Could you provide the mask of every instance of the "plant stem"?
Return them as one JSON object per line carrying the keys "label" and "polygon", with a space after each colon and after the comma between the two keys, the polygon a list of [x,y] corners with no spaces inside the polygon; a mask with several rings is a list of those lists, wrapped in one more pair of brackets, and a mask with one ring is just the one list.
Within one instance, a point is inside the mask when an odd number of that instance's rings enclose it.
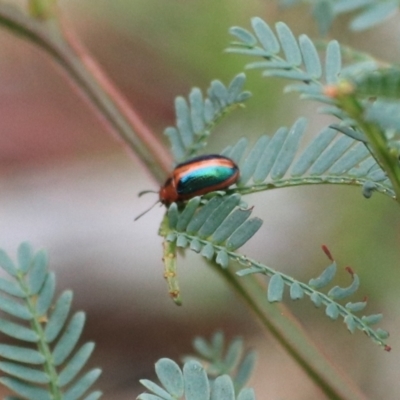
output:
{"label": "plant stem", "polygon": [[311,340],[300,324],[283,304],[269,303],[266,296],[265,290],[252,275],[245,278],[239,278],[233,269],[224,269],[215,264],[211,264],[216,271],[233,287],[254,313],[261,324],[279,343],[300,366],[303,370],[328,398],[334,400],[363,400],[367,398],[352,381],[340,371],[328,358]]}
{"label": "plant stem", "polygon": [[373,150],[373,154],[383,169],[387,174],[393,186],[393,189],[396,196],[396,201],[400,204],[400,167],[398,158],[392,155],[389,150],[390,150],[384,133],[376,124],[366,121],[364,115],[364,109],[354,94],[345,92],[339,93],[336,98],[339,104],[339,107],[345,111],[348,115],[356,121],[359,127],[364,133],[368,139],[368,141]]}
{"label": "plant stem", "polygon": [[27,306],[33,317],[31,321],[31,326],[33,331],[36,332],[39,338],[37,345],[39,352],[45,357],[45,361],[43,365],[44,372],[49,376],[49,391],[51,394],[53,400],[62,400],[62,392],[57,384],[58,380],[58,374],[54,364],[49,344],[46,342],[43,328],[40,322],[40,315],[38,315],[35,305],[35,296],[31,294],[28,284],[26,282],[26,275],[18,274],[17,280],[21,288],[24,292],[26,296],[25,300]]}
{"label": "plant stem", "polygon": [[0,4],[0,23],[21,36],[35,43],[49,54],[64,70],[69,78],[97,111],[102,121],[106,121],[113,131],[141,160],[156,180],[160,183],[164,182],[165,175],[170,171],[171,159],[168,153],[124,97],[115,87],[99,66],[73,34],[66,23],[60,24],[54,19],[44,20],[36,20],[22,13],[17,7],[4,4]]}

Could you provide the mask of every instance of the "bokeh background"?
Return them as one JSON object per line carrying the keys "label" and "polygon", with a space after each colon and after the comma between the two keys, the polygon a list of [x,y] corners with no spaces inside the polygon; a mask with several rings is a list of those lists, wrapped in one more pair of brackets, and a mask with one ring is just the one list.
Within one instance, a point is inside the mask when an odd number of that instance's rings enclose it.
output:
{"label": "bokeh background", "polygon": [[[161,241],[156,233],[164,210],[158,207],[134,224],[132,219],[156,200],[150,196],[137,198],[138,191],[159,188],[143,167],[102,124],[89,106],[67,81],[62,71],[39,49],[0,28],[0,247],[14,255],[20,241],[29,240],[36,248],[43,247],[48,250],[52,269],[56,271],[59,292],[69,287],[74,290],[74,309],[87,311],[87,324],[83,339],[98,343],[90,365],[102,367],[104,372],[96,386],[105,392],[104,398],[118,400],[133,399],[142,391],[137,379],[153,377],[154,361],[163,356],[177,358],[192,351],[190,343],[195,334],[209,336],[217,329],[223,329],[230,338],[240,334],[259,351],[259,364],[251,383],[260,399],[323,399],[322,395],[270,337],[261,336],[260,328],[235,296],[197,255],[189,254],[178,264],[184,307],[176,307],[168,297],[162,274]],[[319,245],[327,244],[342,267],[351,265],[361,278],[360,296],[369,295],[368,313],[384,312],[382,326],[391,332],[392,352],[388,354],[360,333],[351,336],[341,322],[332,322],[306,300],[295,304],[287,301],[309,333],[324,350],[371,398],[399,399],[400,353],[399,244],[400,210],[392,200],[377,194],[369,200],[364,199],[359,188],[328,186],[285,189],[267,192],[248,198],[248,202],[255,205],[255,214],[264,219],[264,227],[242,251],[271,266],[306,281],[328,265]],[[235,25],[249,27],[251,16],[260,16],[270,23],[283,20],[298,34],[319,35],[307,7],[279,10],[275,1],[245,0],[59,0],[62,13],[96,59],[146,122],[163,141],[163,128],[174,123],[173,101],[176,95],[186,95],[194,85],[205,90],[211,80],[217,78],[227,83],[242,70],[247,58],[222,53],[229,42],[228,27]],[[273,133],[278,127],[291,125],[298,116],[309,117],[309,138],[330,121],[317,114],[315,104],[298,101],[297,95],[282,95],[283,81],[262,79],[258,71],[250,71],[247,86],[255,94],[247,106],[221,123],[210,143],[210,152],[218,152],[241,136],[247,136],[253,141],[262,133]],[[357,34],[348,32],[346,19],[336,21],[331,36],[346,44],[358,47],[392,63],[399,60],[400,25],[398,16],[374,30]],[[342,269],[338,283],[347,284],[349,277]],[[23,0],[13,2],[25,7]]]}

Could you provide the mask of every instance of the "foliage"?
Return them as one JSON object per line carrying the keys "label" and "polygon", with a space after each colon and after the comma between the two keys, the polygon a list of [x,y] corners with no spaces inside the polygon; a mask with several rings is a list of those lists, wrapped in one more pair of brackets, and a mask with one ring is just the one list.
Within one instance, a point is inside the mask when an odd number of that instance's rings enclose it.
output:
{"label": "foliage", "polygon": [[186,99],[180,96],[175,99],[176,123],[176,127],[170,127],[166,128],[165,133],[168,137],[171,143],[171,151],[177,164],[191,157],[204,147],[213,127],[226,115],[236,108],[242,106],[244,102],[250,97],[250,93],[246,91],[242,93],[242,89],[245,83],[245,76],[243,73],[236,76],[227,87],[220,80],[214,80],[210,85],[207,91],[207,97],[203,98],[202,91],[198,88],[193,88],[189,95],[189,105]]}
{"label": "foliage", "polygon": [[[220,152],[240,165],[240,178],[236,187],[222,192],[191,199],[186,205],[171,204],[159,232],[164,238],[164,253],[165,273],[170,289],[170,296],[181,305],[181,297],[176,275],[177,249],[188,247],[224,268],[233,260],[252,268],[237,273],[241,276],[262,272],[270,277],[268,300],[281,301],[285,283],[290,286],[293,300],[307,294],[316,305],[326,305],[326,314],[334,320],[341,314],[351,333],[357,328],[362,330],[376,342],[389,349],[384,342],[388,334],[383,330],[373,331],[364,321],[370,319],[353,315],[351,305],[347,308],[335,301],[335,289],[327,294],[317,292],[311,283],[306,285],[235,252],[261,228],[262,221],[257,218],[249,219],[252,209],[243,204],[240,196],[261,191],[291,186],[321,184],[342,184],[362,186],[364,197],[369,198],[375,190],[398,199],[396,176],[386,169],[387,163],[376,150],[376,144],[370,139],[371,133],[362,120],[364,110],[360,108],[356,114],[347,104],[349,93],[340,89],[343,77],[353,84],[352,91],[366,95],[368,91],[390,92],[391,96],[396,96],[398,75],[394,72],[378,75],[375,64],[367,63],[355,64],[346,69],[342,67],[340,47],[337,41],[331,41],[327,46],[324,64],[320,59],[316,46],[305,34],[297,40],[288,26],[280,22],[276,24],[276,34],[261,18],[252,18],[252,26],[255,34],[237,26],[229,30],[238,40],[227,51],[246,55],[261,56],[265,61],[249,63],[246,68],[262,68],[265,76],[279,77],[301,82],[287,86],[286,91],[299,91],[302,96],[328,104],[325,111],[340,118],[342,124],[333,124],[320,132],[304,150],[300,151],[301,141],[306,129],[306,120],[300,117],[291,128],[281,127],[271,138],[263,134],[248,152],[248,138],[241,138],[234,146],[230,146]],[[204,107],[202,103],[191,101],[191,115],[202,115]],[[177,110],[177,121],[188,121],[190,113],[186,111],[184,115]],[[348,293],[352,294],[358,287],[358,276],[352,275],[354,279]],[[370,75],[371,66],[374,74],[380,76],[372,82]],[[176,148],[176,139],[170,137],[172,149]],[[182,143],[186,131],[181,129],[180,135]],[[202,146],[206,145],[207,136],[202,136]],[[240,78],[243,83],[245,78],[240,74]],[[343,96],[331,92],[330,88]],[[338,289],[343,294],[347,290]]]}
{"label": "foliage", "polygon": [[77,343],[81,335],[85,321],[85,313],[77,312],[67,322],[72,302],[72,291],[64,291],[54,303],[55,283],[54,273],[49,272],[47,256],[43,250],[34,253],[29,243],[22,243],[18,249],[18,264],[14,263],[4,251],[0,249],[0,266],[13,280],[0,279],[0,309],[12,319],[0,318],[0,332],[22,343],[18,345],[0,344],[0,355],[5,361],[0,361],[0,368],[7,376],[0,378],[0,382],[24,398],[33,399],[95,400],[101,396],[101,392],[95,391],[85,396],[85,394],[102,372],[98,369],[93,369],[81,376],[79,374],[87,362],[95,346],[92,342],[86,343],[76,350]]}
{"label": "foliage", "polygon": [[315,0],[310,2],[309,0],[280,0],[280,4],[284,7],[289,7],[303,3],[311,4],[311,12],[317,24],[321,34],[326,34],[329,30],[335,18],[343,14],[349,13],[353,16],[349,25],[350,29],[356,31],[362,31],[373,27],[383,22],[395,14],[400,6],[398,0],[345,0]]}
{"label": "foliage", "polygon": [[333,287],[327,294],[319,291],[332,282],[335,276],[337,267],[328,251],[332,264],[325,269],[318,278],[311,279],[308,284],[299,281],[285,274],[279,272],[235,251],[246,243],[258,230],[263,222],[258,218],[249,218],[253,209],[244,209],[239,206],[240,198],[237,193],[226,197],[214,196],[203,206],[200,202],[201,197],[192,198],[180,212],[175,202],[169,208],[160,233],[165,237],[165,241],[175,243],[178,248],[187,248],[200,254],[208,260],[213,260],[223,268],[228,268],[231,260],[246,268],[237,271],[237,275],[241,277],[256,273],[266,275],[270,278],[267,291],[267,297],[270,302],[282,301],[285,284],[290,287],[290,296],[292,300],[298,300],[307,295],[318,308],[323,304],[326,308],[326,315],[333,320],[341,316],[352,334],[357,329],[362,330],[375,342],[389,350],[385,342],[388,336],[387,332],[381,329],[374,331],[370,326],[380,321],[381,315],[364,316],[359,317],[354,313],[360,311],[366,306],[366,302],[349,303],[344,306],[337,301],[344,298],[353,295],[359,287],[359,277],[351,271],[352,283],[348,288]]}
{"label": "foliage", "polygon": [[286,275],[246,258],[239,260],[242,264],[246,264],[251,266],[236,273],[240,276],[245,276],[259,273],[269,276],[269,282],[267,292],[267,297],[270,302],[282,302],[285,284],[291,289],[289,293],[292,300],[297,300],[302,299],[306,294],[317,308],[325,306],[325,314],[334,321],[341,315],[349,331],[352,333],[357,329],[361,330],[375,342],[383,347],[389,352],[391,348],[384,342],[389,337],[389,333],[379,328],[376,331],[370,327],[379,322],[382,318],[382,314],[374,314],[366,316],[358,317],[355,313],[362,311],[367,305],[366,300],[354,303],[349,301],[346,305],[342,305],[339,301],[356,293],[359,287],[359,278],[348,266],[346,269],[352,277],[352,282],[349,286],[344,288],[337,286],[332,287],[327,294],[320,291],[332,282],[336,274],[337,266],[335,262],[325,246],[324,250],[332,262],[318,277],[312,279],[306,284],[298,281]]}
{"label": "foliage", "polygon": [[[269,303],[282,302],[286,285],[293,301],[308,296],[317,307],[325,306],[325,315],[334,320],[341,317],[351,334],[358,328],[387,351],[387,331],[371,328],[382,319],[382,314],[358,315],[366,306],[366,300],[342,304],[343,299],[355,294],[359,287],[359,277],[347,267],[352,280],[348,287],[334,286],[328,289],[336,275],[337,266],[328,250],[323,248],[331,262],[319,276],[304,283],[237,252],[261,228],[262,220],[251,216],[253,209],[243,201],[242,196],[271,189],[311,184],[341,184],[361,186],[366,199],[376,190],[400,202],[399,123],[400,71],[397,67],[381,65],[370,57],[360,57],[364,60],[343,66],[341,46],[334,39],[324,46],[322,58],[318,48],[306,34],[297,38],[286,24],[278,22],[273,29],[261,18],[252,18],[252,31],[234,26],[229,32],[236,38],[227,52],[262,58],[247,65],[247,69],[263,69],[263,76],[289,79],[292,83],[284,90],[298,92],[302,98],[314,100],[324,105],[322,111],[340,120],[324,129],[301,151],[301,141],[306,129],[306,120],[300,117],[290,128],[282,127],[273,136],[262,135],[250,149],[246,137],[221,152],[240,165],[240,178],[235,187],[193,198],[186,203],[174,203],[169,206],[160,229],[164,242],[165,275],[173,298],[180,305],[181,300],[176,271],[178,249],[190,249],[200,254],[221,271],[228,271],[231,264],[236,264],[238,278],[259,274],[267,276],[265,296]],[[8,375],[0,381],[21,396],[30,399],[78,399],[95,400],[101,396],[101,392],[86,393],[100,374],[100,370],[94,369],[77,379],[95,346],[88,342],[73,354],[84,325],[85,315],[79,311],[67,323],[72,297],[71,291],[63,292],[51,310],[55,289],[55,276],[47,270],[47,259],[43,250],[35,253],[25,242],[18,250],[18,266],[1,250],[0,265],[13,280],[0,279],[0,310],[12,317],[0,319],[0,332],[24,343],[20,345],[0,344],[0,355],[8,361],[0,361],[0,369]],[[126,105],[100,73],[93,73],[93,64],[57,25],[48,21],[56,18],[55,0],[29,0],[29,15],[11,6],[0,3],[0,23],[42,47],[62,66],[125,141],[139,153],[155,176],[160,177],[162,157],[154,160],[151,153],[138,149],[150,147],[151,140],[142,140],[148,132],[136,135],[135,128],[142,125]],[[209,343],[203,339],[196,339],[195,346],[206,366],[193,359],[187,361],[182,370],[173,360],[161,359],[156,365],[156,372],[162,386],[147,380],[140,381],[152,394],[144,393],[138,397],[143,400],[184,398],[191,399],[254,399],[253,390],[243,389],[254,363],[254,352],[242,356],[242,340],[236,339],[229,345],[224,356],[224,337],[218,332]],[[212,131],[224,116],[243,105],[251,94],[243,89],[246,77],[243,73],[236,76],[227,87],[219,79],[212,82],[206,96],[196,87],[187,98],[179,97],[175,100],[176,126],[165,129],[175,163],[186,160],[203,150]],[[321,32],[326,34],[337,15],[352,12],[351,29],[363,30],[383,21],[397,10],[400,0],[316,0],[310,2]],[[287,340],[285,347],[326,394],[335,392],[323,379],[324,371],[314,371]],[[292,6],[305,0],[281,0],[281,5]],[[348,58],[356,60],[361,55],[347,48]],[[276,337],[280,334],[269,320],[266,324]],[[291,339],[301,332],[297,329]]]}
{"label": "foliage", "polygon": [[[141,400],[173,399],[182,398],[189,400],[206,399],[215,400],[255,400],[254,390],[248,388],[244,388],[253,368],[255,360],[255,352],[249,351],[243,358],[243,342],[241,338],[234,339],[228,346],[226,353],[223,357],[224,343],[224,336],[220,331],[213,335],[210,344],[203,338],[199,337],[195,339],[194,346],[199,355],[195,357],[187,357],[182,370],[174,361],[167,358],[159,359],[155,365],[156,374],[163,387],[145,378],[139,382],[154,394],[143,393],[137,397]],[[199,359],[206,362],[206,366],[202,365]],[[236,374],[232,373],[237,369]]]}
{"label": "foliage", "polygon": [[[262,57],[265,61],[250,63],[246,68],[263,68],[265,76],[274,76],[301,82],[286,87],[286,91],[296,91],[301,93],[302,98],[311,99],[327,104],[322,111],[340,119],[340,124],[332,124],[331,127],[338,130],[352,138],[363,142],[382,170],[386,173],[398,201],[400,201],[400,166],[398,162],[398,142],[394,140],[394,134],[400,126],[398,116],[398,104],[379,99],[372,101],[368,98],[358,98],[351,82],[357,82],[360,78],[359,87],[365,89],[372,86],[388,93],[389,84],[396,83],[398,78],[395,69],[388,73],[376,73],[377,65],[370,61],[352,64],[343,69],[341,59],[340,46],[336,41],[332,41],[326,46],[325,64],[321,62],[315,44],[305,35],[301,35],[297,41],[288,26],[278,21],[275,34],[268,24],[259,18],[253,18],[251,22],[255,35],[248,30],[238,27],[231,28],[230,32],[241,41],[235,42],[226,51],[247,55]],[[379,76],[372,83],[368,76]],[[396,95],[396,84],[390,95]],[[367,188],[376,186],[368,183]]]}

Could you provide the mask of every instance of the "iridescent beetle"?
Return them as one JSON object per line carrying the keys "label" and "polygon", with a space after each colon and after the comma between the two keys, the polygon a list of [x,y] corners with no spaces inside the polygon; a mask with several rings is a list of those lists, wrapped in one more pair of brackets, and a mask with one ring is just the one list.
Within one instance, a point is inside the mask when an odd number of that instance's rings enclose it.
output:
{"label": "iridescent beetle", "polygon": [[[159,200],[150,208],[134,219],[136,220],[147,212],[159,202],[167,206],[174,202],[181,202],[192,198],[196,196],[203,195],[215,191],[225,189],[237,182],[239,178],[239,168],[230,158],[220,155],[213,154],[195,157],[185,162],[178,164],[159,191]],[[146,191],[139,194],[140,195],[150,192]]]}

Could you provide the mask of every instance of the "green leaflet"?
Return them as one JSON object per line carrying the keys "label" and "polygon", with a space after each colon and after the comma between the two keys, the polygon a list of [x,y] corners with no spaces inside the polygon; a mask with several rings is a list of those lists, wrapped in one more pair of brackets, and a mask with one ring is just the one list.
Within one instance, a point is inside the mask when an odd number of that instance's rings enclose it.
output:
{"label": "green leaflet", "polygon": [[325,66],[326,82],[328,84],[336,84],[338,81],[340,73],[342,66],[340,46],[336,39],[328,43],[326,50]]}
{"label": "green leaflet", "polygon": [[160,398],[173,400],[173,398],[168,392],[158,385],[149,380],[145,379],[141,379],[140,382],[145,388],[152,392],[157,396]]}
{"label": "green leaflet", "polygon": [[0,344],[0,356],[6,359],[23,363],[38,365],[43,364],[45,360],[44,356],[35,350],[20,347],[11,345]]}
{"label": "green leaflet", "polygon": [[60,387],[62,387],[68,384],[74,379],[84,366],[93,352],[95,346],[93,342],[88,342],[81,347],[73,356],[66,366],[61,372],[59,376],[58,383]]}
{"label": "green leaflet", "polygon": [[237,398],[237,400],[255,400],[255,394],[253,389],[251,388],[243,388],[245,389],[241,390]]}
{"label": "green leaflet", "polygon": [[51,400],[50,394],[45,390],[28,383],[22,382],[18,379],[6,377],[2,377],[0,380],[1,383],[15,392],[19,395],[26,398],[34,399],[47,400]]}
{"label": "green leaflet", "polygon": [[183,375],[181,370],[178,365],[173,361],[167,358],[163,358],[158,360],[155,366],[156,373],[158,378],[167,391],[169,393],[175,398],[179,398],[183,396],[184,390],[184,384]]}
{"label": "green leaflet", "polygon": [[0,292],[3,292],[12,296],[19,297],[25,297],[25,294],[23,290],[14,282],[1,278],[0,279]]}
{"label": "green leaflet", "polygon": [[354,303],[350,302],[345,305],[345,307],[349,310],[353,312],[359,312],[363,310],[366,307],[367,303],[366,301],[362,301],[364,302],[360,302]]}
{"label": "green leaflet", "polygon": [[328,293],[328,296],[335,300],[339,300],[349,296],[353,294],[358,290],[359,284],[359,280],[358,276],[354,273],[352,284],[345,288],[342,288],[338,286],[333,287]]}
{"label": "green leaflet", "polygon": [[240,338],[234,338],[228,346],[224,360],[224,364],[226,367],[228,371],[235,369],[238,364],[241,358],[243,351],[243,340]]}
{"label": "green leaflet", "polygon": [[295,66],[300,66],[302,62],[302,56],[300,48],[295,37],[290,29],[286,24],[282,22],[278,22],[275,26],[280,43],[281,43],[283,52],[286,60],[290,65]]}
{"label": "green leaflet", "polygon": [[246,159],[243,163],[243,166],[240,171],[240,178],[238,184],[240,186],[244,186],[250,179],[253,175],[259,161],[262,156],[269,141],[269,137],[263,134],[257,141],[249,153]]}
{"label": "green leaflet", "polygon": [[328,305],[325,310],[326,315],[332,319],[332,320],[336,320],[339,316],[340,312],[338,307],[336,304],[332,303]]}
{"label": "green leaflet", "polygon": [[55,273],[48,273],[45,281],[38,297],[36,307],[38,315],[45,315],[50,307],[54,296],[55,288]]}
{"label": "green leaflet", "polygon": [[18,264],[19,268],[22,272],[27,273],[31,266],[31,261],[33,258],[33,249],[29,242],[22,242],[18,248],[17,254]]}
{"label": "green leaflet", "polygon": [[254,172],[253,179],[255,183],[263,182],[269,174],[273,166],[284,143],[286,138],[289,131],[285,128],[280,128],[271,139],[265,149],[256,167]]}
{"label": "green leaflet", "polygon": [[73,316],[66,329],[62,334],[55,347],[53,351],[53,360],[55,365],[57,366],[63,363],[73,350],[82,332],[85,321],[85,314],[82,312],[78,312]]}
{"label": "green leaflet", "polygon": [[299,43],[302,55],[305,68],[308,74],[311,78],[311,80],[319,79],[322,75],[322,68],[318,53],[316,47],[308,36],[303,34],[299,38]]}
{"label": "green leaflet", "polygon": [[11,337],[21,340],[34,343],[38,341],[39,338],[36,332],[31,329],[4,319],[0,319],[0,331],[5,334]]}
{"label": "green leaflet", "polygon": [[187,225],[186,231],[191,234],[197,233],[206,221],[211,214],[223,203],[223,198],[218,196],[214,196],[216,197],[211,198],[204,207],[201,207],[194,215],[190,221]]}
{"label": "green leaflet", "polygon": [[255,235],[255,234],[260,228],[263,222],[260,218],[255,217],[244,222],[241,226],[237,228],[233,234],[227,239],[226,244],[226,248],[230,251],[236,250],[242,246]]}
{"label": "green leaflet", "polygon": [[283,294],[284,288],[284,281],[281,275],[276,274],[272,276],[269,282],[268,287],[267,295],[269,303],[270,302],[278,302],[282,301]]}
{"label": "green leaflet", "polygon": [[166,128],[164,133],[169,139],[175,162],[179,163],[195,155],[205,146],[212,129],[222,117],[226,115],[235,108],[239,107],[250,97],[250,93],[242,90],[245,83],[245,76],[243,73],[236,76],[227,87],[221,82],[217,80],[212,81],[207,91],[207,96],[205,99],[200,89],[195,88],[190,92],[188,102],[184,97],[178,96],[175,101],[176,127],[170,127]]}
{"label": "green leaflet", "polygon": [[17,276],[17,270],[13,262],[9,256],[8,256],[4,250],[0,249],[0,266],[4,271],[12,276]]}
{"label": "green leaflet", "polygon": [[316,22],[318,27],[318,31],[319,31],[321,35],[326,35],[329,30],[331,26],[335,16],[332,2],[329,0],[320,0],[315,3],[312,9],[312,14]]}
{"label": "green leaflet", "polygon": [[35,369],[19,365],[15,363],[9,362],[0,362],[0,369],[7,374],[26,382],[31,382],[39,384],[45,384],[49,382],[49,376],[42,371]]}
{"label": "green leaflet", "polygon": [[102,392],[98,391],[95,391],[91,393],[91,394],[84,398],[84,400],[97,400],[102,396]]}
{"label": "green leaflet", "polygon": [[43,250],[39,250],[34,256],[32,260],[31,272],[28,277],[30,289],[31,294],[37,294],[42,287],[43,284],[47,277],[47,267],[48,261],[46,252]]}
{"label": "green leaflet", "polygon": [[219,226],[214,232],[211,238],[211,241],[216,244],[220,244],[224,242],[228,239],[238,227],[242,225],[249,217],[252,211],[251,209],[244,210],[239,208],[233,211]]}
{"label": "green leaflet", "polygon": [[267,23],[260,18],[254,16],[251,21],[252,26],[255,33],[259,41],[265,50],[267,55],[270,54],[277,54],[280,50],[280,45],[275,35]]}
{"label": "green leaflet", "polygon": [[228,375],[222,375],[215,379],[212,386],[211,395],[210,400],[235,400],[235,392],[232,380]]}
{"label": "green leaflet", "polygon": [[242,338],[234,338],[230,343],[225,343],[225,338],[223,332],[217,331],[208,342],[205,338],[197,337],[193,342],[193,346],[197,353],[196,358],[206,361],[208,365],[207,372],[211,377],[216,377],[222,374],[228,374],[232,379],[236,391],[241,390],[247,382],[255,365],[256,355],[255,351],[244,351],[244,346]]}
{"label": "green leaflet", "polygon": [[277,158],[272,168],[271,175],[271,180],[276,180],[282,178],[285,174],[289,168],[292,163],[298,149],[301,140],[304,134],[307,122],[306,118],[299,118],[295,123],[289,131],[281,148],[277,156]]}
{"label": "green leaflet", "polygon": [[65,291],[58,299],[53,310],[51,314],[48,322],[45,328],[45,335],[46,341],[50,343],[56,338],[63,328],[66,320],[69,314],[73,296],[72,291]]}
{"label": "green leaflet", "polygon": [[25,320],[30,320],[32,319],[32,315],[28,307],[7,297],[0,296],[0,310],[1,310],[7,313],[12,316]]}
{"label": "green leaflet", "polygon": [[208,237],[212,235],[216,230],[224,221],[233,210],[239,205],[241,198],[239,194],[235,194],[228,197],[208,216],[204,223],[198,231],[198,236],[203,239]]}
{"label": "green leaflet", "polygon": [[227,155],[230,158],[236,163],[239,164],[248,144],[248,139],[244,137],[243,137],[231,148]]}
{"label": "green leaflet", "polygon": [[310,286],[315,289],[319,289],[326,286],[327,285],[332,281],[336,274],[337,268],[336,263],[334,262],[326,268],[321,274],[319,277],[310,280],[309,283]]}
{"label": "green leaflet", "polygon": [[[178,232],[179,231],[185,231],[194,214],[199,206],[200,205],[201,197],[197,196],[189,200],[185,208],[179,217],[179,221],[177,220],[175,225]],[[174,227],[172,223],[172,226],[169,227]]]}
{"label": "green leaflet", "polygon": [[397,10],[399,5],[397,0],[395,0],[379,3],[365,9],[365,11],[361,13],[353,19],[350,25],[350,29],[357,31],[361,31],[372,27],[382,22],[386,19],[393,15]]}
{"label": "green leaflet", "polygon": [[82,377],[71,387],[67,390],[63,398],[65,400],[78,400],[93,384],[97,380],[101,373],[101,369],[93,369],[88,372]]}
{"label": "green leaflet", "polygon": [[209,382],[207,375],[203,367],[196,361],[192,360],[185,363],[183,368],[184,384],[185,398],[188,400],[208,400],[210,395],[210,391]]}
{"label": "green leaflet", "polygon": [[301,286],[298,282],[294,282],[290,287],[290,298],[293,300],[303,299],[305,293]]}
{"label": "green leaflet", "polygon": [[236,389],[239,390],[243,388],[250,378],[252,372],[255,366],[257,358],[257,353],[254,351],[248,351],[241,360],[237,368],[237,372],[234,378],[234,384]]}

